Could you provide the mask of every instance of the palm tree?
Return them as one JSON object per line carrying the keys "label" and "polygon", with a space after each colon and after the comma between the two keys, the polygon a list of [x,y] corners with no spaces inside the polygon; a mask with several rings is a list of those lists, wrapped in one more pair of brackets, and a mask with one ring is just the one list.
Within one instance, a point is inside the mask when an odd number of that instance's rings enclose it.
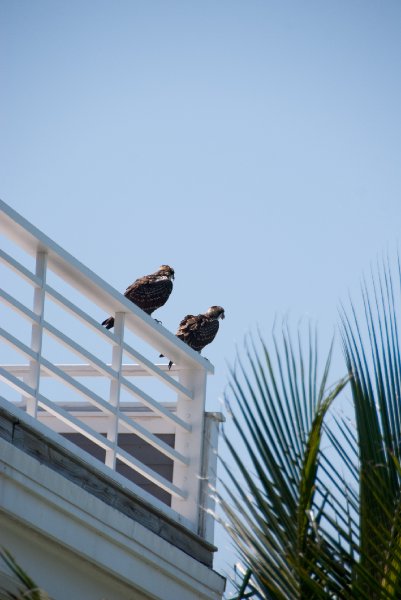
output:
{"label": "palm tree", "polygon": [[[231,459],[225,464],[224,493],[219,498],[224,514],[223,520],[244,566],[244,577],[236,585],[238,598],[291,599],[400,599],[401,594],[401,352],[397,320],[401,294],[396,295],[388,261],[372,277],[371,285],[363,284],[363,319],[359,318],[354,306],[341,310],[341,336],[347,375],[329,390],[327,385],[332,352],[331,347],[319,376],[316,333],[310,328],[304,345],[299,331],[294,344],[288,325],[284,325],[279,336],[273,335],[272,352],[260,337],[256,344],[251,337],[245,345],[245,355],[231,373],[227,399],[231,411],[235,435],[223,434]],[[352,400],[351,415],[336,416],[330,408],[348,382]]]}
{"label": "palm tree", "polygon": [[3,588],[0,588],[0,600],[51,600],[47,593],[40,589],[30,577],[20,566],[16,561],[10,552],[3,548],[4,549],[0,549],[0,557],[14,576],[20,587],[14,591],[7,590]]}

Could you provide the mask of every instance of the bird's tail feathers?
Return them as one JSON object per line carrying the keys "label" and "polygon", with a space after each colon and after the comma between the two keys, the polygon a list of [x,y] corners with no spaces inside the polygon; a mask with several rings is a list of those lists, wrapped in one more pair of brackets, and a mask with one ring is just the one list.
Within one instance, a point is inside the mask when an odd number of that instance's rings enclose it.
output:
{"label": "bird's tail feathers", "polygon": [[102,322],[102,326],[104,326],[107,328],[105,329],[110,329],[114,327],[114,317],[108,317],[107,319]]}

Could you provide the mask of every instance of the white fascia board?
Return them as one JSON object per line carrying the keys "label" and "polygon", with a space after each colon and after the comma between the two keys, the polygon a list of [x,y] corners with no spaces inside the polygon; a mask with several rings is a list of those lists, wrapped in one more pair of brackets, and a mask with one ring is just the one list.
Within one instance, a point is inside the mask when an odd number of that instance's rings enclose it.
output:
{"label": "white fascia board", "polygon": [[0,509],[14,519],[102,569],[103,572],[155,598],[184,598],[188,600],[221,600],[225,583],[224,578],[139,524],[103,502],[4,440],[0,439]]}
{"label": "white fascia board", "polygon": [[[0,198],[0,232],[12,240],[30,254],[35,256],[38,251],[45,251],[48,256],[48,266],[58,275],[73,286],[78,289],[106,312],[113,314],[118,309],[126,313],[126,320],[142,339],[170,359],[187,368],[202,368],[211,374],[215,373],[213,365],[140,309],[92,271],[57,244],[4,202]],[[102,293],[99,295],[99,287]]]}

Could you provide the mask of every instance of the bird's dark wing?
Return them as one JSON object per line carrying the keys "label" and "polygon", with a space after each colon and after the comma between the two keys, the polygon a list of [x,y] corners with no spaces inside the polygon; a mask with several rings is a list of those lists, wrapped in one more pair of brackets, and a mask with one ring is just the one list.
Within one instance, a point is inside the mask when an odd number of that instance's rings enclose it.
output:
{"label": "bird's dark wing", "polygon": [[179,324],[179,326],[177,332],[177,336],[181,328],[186,326],[189,320],[197,318],[194,315],[190,314],[188,314],[183,318]]}
{"label": "bird's dark wing", "polygon": [[107,328],[105,329],[110,329],[114,327],[114,317],[111,316],[107,318],[107,319],[102,322],[102,326],[104,326]]}
{"label": "bird's dark wing", "polygon": [[199,352],[207,345],[212,342],[216,335],[219,328],[219,323],[217,319],[211,319],[201,314],[196,316],[188,315],[181,321],[176,335],[193,349]]}
{"label": "bird's dark wing", "polygon": [[153,275],[149,275],[138,279],[130,286],[127,289],[124,294],[125,296],[149,315],[154,311],[164,305],[170,296],[173,286],[172,280],[166,279],[161,279]]}

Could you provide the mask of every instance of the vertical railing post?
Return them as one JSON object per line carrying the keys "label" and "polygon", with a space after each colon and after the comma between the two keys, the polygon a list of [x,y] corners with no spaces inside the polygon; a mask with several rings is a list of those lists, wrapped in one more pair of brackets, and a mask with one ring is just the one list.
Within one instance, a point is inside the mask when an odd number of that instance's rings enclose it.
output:
{"label": "vertical railing post", "polygon": [[192,426],[191,432],[176,431],[175,442],[175,449],[190,459],[188,466],[175,463],[173,473],[173,483],[188,493],[186,500],[172,498],[172,508],[191,521],[194,527],[194,531],[198,532],[199,518],[200,480],[202,469],[203,437],[203,428],[206,392],[206,371],[202,369],[180,370],[179,380],[185,387],[193,392],[193,396],[191,400],[179,394],[177,401],[177,415]]}
{"label": "vertical railing post", "polygon": [[34,288],[33,307],[33,312],[38,316],[39,320],[32,325],[31,340],[31,349],[38,354],[38,360],[29,360],[29,373],[25,379],[26,383],[35,390],[35,398],[27,397],[27,413],[36,418],[37,414],[38,398],[40,383],[40,356],[42,351],[43,331],[45,292],[47,261],[47,253],[43,251],[38,251],[36,255],[36,263],[35,274],[40,280],[40,285]]}
{"label": "vertical railing post", "polygon": [[121,375],[123,348],[124,327],[125,313],[121,312],[116,312],[114,320],[114,333],[118,342],[114,344],[112,352],[112,367],[117,373],[117,377],[111,380],[110,385],[109,402],[117,410],[113,416],[109,415],[108,419],[107,438],[113,445],[111,449],[106,450],[105,464],[114,470],[116,466],[116,452],[118,444],[119,413],[121,382]]}
{"label": "vertical railing post", "polygon": [[200,501],[200,512],[199,535],[210,543],[214,544],[214,529],[215,519],[214,515],[215,507],[215,492],[217,477],[217,460],[218,444],[220,423],[224,422],[224,417],[221,413],[205,412],[204,433],[204,441],[202,465],[202,471]]}

